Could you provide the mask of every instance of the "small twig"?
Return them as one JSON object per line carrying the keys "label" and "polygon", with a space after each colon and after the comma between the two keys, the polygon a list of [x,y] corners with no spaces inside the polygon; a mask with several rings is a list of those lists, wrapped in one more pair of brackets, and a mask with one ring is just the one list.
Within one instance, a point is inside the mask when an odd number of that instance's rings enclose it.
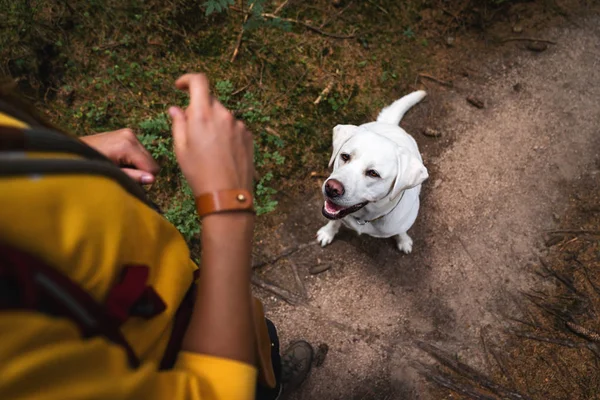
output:
{"label": "small twig", "polygon": [[468,386],[457,382],[449,376],[434,370],[433,368],[421,364],[415,367],[421,374],[438,385],[444,387],[457,393],[464,395],[473,400],[498,400],[497,396],[492,397],[471,386]]}
{"label": "small twig", "polygon": [[488,371],[490,369],[491,369],[492,365],[491,361],[490,361],[488,353],[490,353],[490,351],[487,344],[484,333],[485,327],[483,327],[480,331],[480,339],[483,350],[484,355]]}
{"label": "small twig", "polygon": [[585,344],[573,342],[574,341],[553,338],[549,337],[544,337],[531,334],[524,332],[518,332],[509,330],[509,332],[515,335],[515,336],[536,341],[549,343],[571,348],[583,348],[587,347]]}
{"label": "small twig", "polygon": [[318,97],[313,103],[316,105],[318,105],[329,93],[333,87],[334,83],[332,80],[323,90]]}
{"label": "small twig", "polygon": [[349,1],[347,5],[340,10],[337,14],[332,17],[326,19],[319,27],[319,29],[322,29],[327,25],[334,19],[337,18],[343,13],[352,5],[352,1]]}
{"label": "small twig", "polygon": [[238,118],[243,114],[254,110],[254,107],[248,107],[248,108],[233,110],[232,111],[233,114]]}
{"label": "small twig", "polygon": [[486,376],[480,373],[471,367],[457,360],[437,347],[428,343],[417,340],[416,344],[419,348],[427,353],[443,365],[449,368],[459,374],[467,377],[482,387],[504,398],[515,400],[522,400],[529,398],[510,389],[504,387],[494,382]]}
{"label": "small twig", "polygon": [[166,25],[158,24],[158,27],[163,29],[166,31],[181,37],[182,38],[187,38],[187,35],[184,29],[184,32],[180,32],[177,30],[167,26]]}
{"label": "small twig", "polygon": [[268,126],[267,125],[264,129],[270,134],[279,138],[281,137],[279,133],[272,128]]}
{"label": "small twig", "polygon": [[526,37],[510,37],[501,40],[501,43],[504,43],[512,41],[522,41],[537,42],[551,44],[556,46],[557,42],[549,40],[532,38]]}
{"label": "small twig", "polygon": [[312,240],[312,241],[287,248],[276,256],[269,260],[253,264],[252,267],[254,269],[262,267],[266,265],[272,264],[283,258],[310,246],[318,244],[318,240]]}
{"label": "small twig", "polygon": [[368,0],[368,2],[376,7],[387,15],[389,15],[389,12],[384,8],[380,5],[375,3],[371,0]]}
{"label": "small twig", "polygon": [[256,274],[252,274],[251,279],[251,283],[260,288],[270,292],[278,296],[291,305],[297,305],[303,302],[295,295],[295,294],[287,290],[273,284],[267,282],[260,278]]}
{"label": "small twig", "polygon": [[575,294],[579,296],[584,297],[576,287],[573,284],[572,280],[560,274],[553,269],[547,262],[543,257],[538,257],[541,265],[544,269],[546,271],[553,277],[561,283],[568,289]]}
{"label": "small twig", "polygon": [[124,45],[124,43],[117,42],[115,43],[108,43],[101,46],[98,46],[98,50],[104,50],[113,48],[118,47]]}
{"label": "small twig", "polygon": [[[578,240],[578,237],[575,237],[566,242],[561,245],[560,248],[561,251],[568,245]],[[563,239],[564,241],[564,238]]]}
{"label": "small twig", "polygon": [[298,24],[302,25],[311,30],[322,35],[338,39],[351,39],[356,37],[356,34],[347,35],[343,35],[326,32],[318,28],[303,21],[298,20],[290,18],[282,18],[276,15],[269,13],[264,13],[260,15],[265,18],[278,19],[282,21]]}
{"label": "small twig", "polygon": [[251,84],[248,84],[244,86],[237,90],[233,92],[232,92],[231,96],[234,96],[238,94],[247,89],[250,85]]}
{"label": "small twig", "polygon": [[289,0],[285,0],[284,2],[277,7],[273,13],[275,15],[277,14],[288,4]]}
{"label": "small twig", "polygon": [[291,260],[289,260],[290,265],[294,276],[294,278],[299,289],[305,299],[308,298],[308,293],[303,281],[300,276],[296,263]]}
{"label": "small twig", "polygon": [[572,322],[566,322],[566,326],[572,331],[577,334],[592,342],[596,342],[596,343],[600,342],[600,336],[598,333],[577,324]]}
{"label": "small twig", "polygon": [[252,3],[249,7],[247,11],[245,13],[244,18],[240,32],[237,39],[236,45],[234,49],[234,51],[230,60],[230,62],[234,62],[239,52],[244,32],[245,32],[245,25],[249,18],[255,3]]}
{"label": "small twig", "polygon": [[440,7],[443,12],[449,15],[455,19],[457,23],[460,23],[460,19],[457,14],[456,14],[449,10],[443,7]]}
{"label": "small twig", "polygon": [[453,86],[452,83],[445,81],[442,80],[428,74],[423,73],[419,73],[418,75],[419,77],[428,79],[440,84],[444,86],[451,87]]}
{"label": "small twig", "polygon": [[512,376],[505,367],[504,365],[505,361],[503,355],[498,353],[493,349],[490,348],[490,352],[494,358],[503,375],[507,378],[512,386],[512,387],[516,387],[515,382]]}
{"label": "small twig", "polygon": [[588,230],[568,229],[565,229],[561,230],[555,230],[547,231],[547,233],[553,234],[553,233],[574,234],[579,234],[586,235],[584,234],[593,235],[600,235],[600,231],[596,230]]}

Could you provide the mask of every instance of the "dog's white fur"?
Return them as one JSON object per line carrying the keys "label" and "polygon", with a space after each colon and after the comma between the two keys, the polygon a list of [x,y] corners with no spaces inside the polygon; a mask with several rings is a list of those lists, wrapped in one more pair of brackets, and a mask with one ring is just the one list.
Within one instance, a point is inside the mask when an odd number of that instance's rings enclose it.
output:
{"label": "dog's white fur", "polygon": [[[376,121],[358,126],[350,125],[338,125],[333,128],[333,150],[329,166],[333,166],[333,172],[323,186],[323,193],[326,198],[325,185],[329,179],[335,179],[342,183],[345,193],[338,198],[333,199],[337,206],[348,207],[368,201],[368,204],[359,210],[340,219],[332,220],[318,231],[317,238],[322,246],[330,244],[343,224],[359,233],[382,238],[395,237],[398,249],[406,253],[411,253],[413,243],[407,232],[416,219],[419,208],[419,195],[422,182],[429,177],[424,165],[415,140],[398,125],[405,113],[427,95],[424,91],[417,91],[403,97],[381,111]],[[365,173],[370,170],[375,170],[381,178],[372,178]],[[349,155],[350,159],[346,162],[341,158],[342,154]]]}

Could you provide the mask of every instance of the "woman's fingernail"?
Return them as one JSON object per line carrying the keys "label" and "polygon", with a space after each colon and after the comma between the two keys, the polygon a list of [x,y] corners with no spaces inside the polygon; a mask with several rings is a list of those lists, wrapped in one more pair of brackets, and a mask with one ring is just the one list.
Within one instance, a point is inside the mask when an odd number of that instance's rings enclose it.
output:
{"label": "woman's fingernail", "polygon": [[154,180],[153,176],[151,175],[143,175],[141,178],[141,182],[144,184],[149,184],[153,182]]}

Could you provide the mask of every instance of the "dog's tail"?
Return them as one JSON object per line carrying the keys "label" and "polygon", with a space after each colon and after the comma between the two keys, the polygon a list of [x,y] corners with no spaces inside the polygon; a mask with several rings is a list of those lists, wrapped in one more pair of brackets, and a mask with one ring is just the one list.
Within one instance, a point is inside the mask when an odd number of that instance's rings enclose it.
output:
{"label": "dog's tail", "polygon": [[377,118],[377,122],[390,123],[388,124],[398,125],[405,113],[412,107],[423,99],[426,95],[426,91],[418,90],[401,98],[382,110]]}

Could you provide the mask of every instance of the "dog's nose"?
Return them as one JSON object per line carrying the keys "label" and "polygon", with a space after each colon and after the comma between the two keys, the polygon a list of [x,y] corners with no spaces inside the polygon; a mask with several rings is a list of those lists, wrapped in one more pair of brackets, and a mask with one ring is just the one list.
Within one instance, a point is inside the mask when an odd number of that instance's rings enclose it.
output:
{"label": "dog's nose", "polygon": [[325,187],[325,191],[328,197],[332,198],[339,197],[343,195],[345,191],[343,186],[342,183],[337,180],[334,179],[330,179],[326,182]]}

